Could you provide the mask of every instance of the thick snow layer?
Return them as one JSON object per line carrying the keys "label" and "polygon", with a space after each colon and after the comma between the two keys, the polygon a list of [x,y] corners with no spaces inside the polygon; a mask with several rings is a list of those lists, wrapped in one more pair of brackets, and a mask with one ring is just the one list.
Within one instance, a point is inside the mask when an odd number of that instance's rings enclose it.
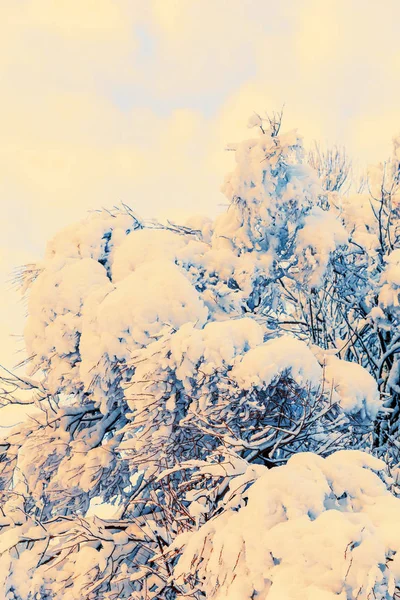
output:
{"label": "thick snow layer", "polygon": [[[332,212],[328,211],[324,211],[318,207],[314,207],[310,213],[304,219],[304,225],[298,234],[298,243],[296,251],[300,253],[305,253],[305,261],[303,267],[306,272],[311,271],[308,283],[311,286],[319,286],[322,282],[322,278],[325,272],[331,255],[340,245],[345,245],[348,241],[348,234],[340,222]],[[303,272],[302,277],[307,276]]]}
{"label": "thick snow layer", "polygon": [[202,329],[196,329],[191,325],[184,325],[171,339],[171,362],[177,376],[184,382],[189,378],[197,377],[197,366],[201,360],[203,374],[211,374],[224,367],[231,365],[235,357],[262,343],[263,339],[263,331],[261,326],[250,318],[243,318],[209,323]]}
{"label": "thick snow layer", "polygon": [[191,215],[185,222],[185,226],[194,231],[199,231],[204,242],[208,243],[212,242],[211,241],[213,226],[213,221],[207,216],[197,214],[199,215]]}
{"label": "thick snow layer", "polygon": [[289,371],[294,380],[300,384],[310,384],[314,387],[321,387],[322,370],[314,355],[305,343],[290,336],[282,336],[270,340],[246,353],[237,363],[232,370],[231,377],[241,388],[246,389],[253,387],[267,387],[273,379],[285,372]]}
{"label": "thick snow layer", "polygon": [[130,231],[137,227],[138,223],[132,215],[122,212],[118,212],[114,215],[104,211],[90,214],[87,218],[83,220],[79,223],[75,223],[63,229],[48,243],[46,251],[46,260],[56,256],[75,259],[82,258],[91,258],[95,260],[105,260],[107,255],[121,242]]}
{"label": "thick snow layer", "polygon": [[382,403],[376,381],[365,369],[356,363],[341,360],[334,356],[328,356],[325,361],[325,375],[326,385],[333,389],[339,396],[341,406],[346,413],[351,414],[360,414],[361,418],[365,419],[367,417],[373,420],[382,407]]}
{"label": "thick snow layer", "polygon": [[352,194],[341,199],[342,216],[346,227],[351,236],[352,240],[369,251],[375,252],[379,245],[379,239],[376,233],[377,227],[376,212],[376,208],[371,202],[371,197],[367,194]]}
{"label": "thick snow layer", "polygon": [[382,281],[381,279],[382,286],[379,295],[379,303],[382,308],[392,310],[398,309],[400,305],[400,249],[396,249],[387,257],[386,261],[387,265],[382,275]]}
{"label": "thick snow layer", "polygon": [[86,258],[79,260],[56,258],[48,264],[46,269],[39,275],[32,287],[29,299],[28,307],[29,315],[25,329],[25,341],[28,355],[32,357],[31,372],[35,372],[38,368],[50,369],[49,382],[50,389],[53,393],[68,386],[67,382],[73,380],[74,376],[72,372],[77,359],[79,339],[82,332],[82,312],[84,303],[87,296],[97,290],[101,289],[109,283],[105,270],[98,262],[91,258]]}
{"label": "thick snow layer", "polygon": [[175,569],[174,576],[179,584],[192,572],[209,600],[242,600],[256,597],[271,600],[328,600],[354,598],[365,600],[372,597],[381,600],[392,597],[395,585],[400,583],[400,562],[395,553],[400,551],[400,500],[391,495],[382,481],[373,471],[383,470],[384,464],[368,455],[357,451],[344,451],[333,454],[326,459],[307,453],[301,453],[291,458],[286,466],[266,471],[246,492],[247,503],[237,511],[228,510],[208,522],[197,533],[175,540],[174,547],[183,546],[183,553]]}
{"label": "thick snow layer", "polygon": [[178,328],[188,322],[201,326],[207,321],[208,311],[195,289],[179,267],[164,259],[143,264],[117,284],[95,308],[92,304],[85,313],[80,347],[82,359],[81,375],[86,385],[90,385],[100,360],[105,357],[112,362],[126,361],[133,350],[145,346],[162,334]]}
{"label": "thick snow layer", "polygon": [[143,230],[134,231],[129,234],[120,245],[114,254],[112,269],[112,278],[113,282],[117,282],[123,279],[140,266],[145,263],[160,259],[176,261],[180,249],[184,247],[188,241],[188,236],[182,236],[168,230],[158,229],[141,229]]}

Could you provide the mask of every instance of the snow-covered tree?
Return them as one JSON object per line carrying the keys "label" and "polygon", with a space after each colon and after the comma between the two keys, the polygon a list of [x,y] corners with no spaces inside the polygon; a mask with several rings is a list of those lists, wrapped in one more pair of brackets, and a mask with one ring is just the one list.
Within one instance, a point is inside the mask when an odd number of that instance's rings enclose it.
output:
{"label": "snow-covered tree", "polygon": [[[380,214],[372,203],[371,230],[358,204],[324,185],[306,161],[301,139],[296,132],[280,134],[280,119],[263,119],[255,114],[248,124],[259,129],[259,135],[234,146],[236,163],[223,188],[230,205],[215,221],[197,215],[181,226],[141,221],[128,207],[94,213],[78,224],[63,230],[49,243],[43,261],[18,275],[28,296],[28,318],[25,331],[28,373],[4,380],[31,393],[28,400],[42,410],[38,416],[11,432],[2,442],[0,462],[0,582],[5,598],[24,600],[59,598],[70,600],[128,598],[132,600],[186,598],[276,598],[293,592],[279,587],[287,564],[290,581],[307,560],[306,552],[298,562],[256,533],[265,526],[256,519],[243,538],[248,515],[275,477],[281,491],[291,486],[288,536],[304,527],[317,553],[325,523],[342,528],[325,563],[320,556],[321,573],[341,551],[350,555],[364,537],[371,536],[348,578],[347,563],[334,564],[331,584],[316,577],[313,596],[303,581],[295,598],[315,598],[333,592],[344,598],[367,591],[385,599],[400,579],[394,558],[396,543],[386,543],[387,521],[371,518],[368,507],[378,496],[398,510],[388,475],[383,483],[362,466],[381,472],[384,464],[359,451],[387,453],[389,434],[376,420],[387,425],[377,384],[396,391],[395,371],[396,281],[396,240],[388,207],[394,205],[395,185]],[[202,556],[215,533],[221,548],[221,573],[212,555]],[[237,592],[225,574],[233,565],[238,567]],[[266,558],[264,584],[260,572],[260,561],[271,552],[281,562]],[[301,499],[308,478],[317,478],[307,498]],[[344,489],[342,469],[358,488]],[[113,511],[111,518],[99,518],[98,505]],[[304,480],[298,490],[293,479],[297,467]],[[390,345],[378,348],[379,340],[390,331]],[[267,531],[286,518],[279,508],[279,518],[268,523]],[[391,162],[385,172],[396,182],[395,168]],[[367,550],[376,539],[381,545],[375,553]],[[385,249],[373,245],[381,234]],[[359,582],[368,568],[368,586]],[[248,551],[237,553],[239,543],[250,547]],[[276,502],[286,503],[281,493],[276,492]],[[339,452],[351,448],[356,454]]]}
{"label": "snow-covered tree", "polygon": [[399,345],[399,297],[400,201],[399,140],[394,138],[392,157],[387,161],[369,169],[367,190],[362,193],[352,193],[342,196],[327,185],[325,198],[327,199],[326,213],[340,219],[348,234],[347,244],[332,256],[332,268],[324,273],[322,285],[314,289],[311,294],[301,292],[295,299],[301,308],[298,318],[305,322],[302,330],[306,337],[311,336],[315,343],[350,361],[355,362],[367,368],[377,382],[385,401],[385,411],[381,413],[375,427],[376,431],[375,446],[380,455],[397,464],[400,458],[398,436],[400,429],[400,381],[398,357]]}

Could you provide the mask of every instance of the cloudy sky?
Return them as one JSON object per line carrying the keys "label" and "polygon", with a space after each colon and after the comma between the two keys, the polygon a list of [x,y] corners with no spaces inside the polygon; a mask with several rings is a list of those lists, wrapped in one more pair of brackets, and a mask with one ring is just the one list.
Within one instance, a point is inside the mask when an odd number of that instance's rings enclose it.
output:
{"label": "cloudy sky", "polygon": [[386,158],[393,135],[400,131],[400,1],[369,2],[360,0],[4,0],[0,3],[0,68],[1,88],[0,187],[3,224],[0,239],[0,266],[2,285],[0,320],[0,362],[10,367],[19,360],[17,337],[23,330],[23,307],[7,281],[13,266],[41,258],[46,242],[59,228],[83,217],[88,209],[126,202],[141,215],[178,218],[190,213],[213,213],[224,200],[218,189],[233,157],[224,151],[225,144],[249,135],[246,125],[250,113],[280,109],[285,102],[285,128],[297,127],[309,144],[313,139],[346,145],[350,154],[365,164]]}

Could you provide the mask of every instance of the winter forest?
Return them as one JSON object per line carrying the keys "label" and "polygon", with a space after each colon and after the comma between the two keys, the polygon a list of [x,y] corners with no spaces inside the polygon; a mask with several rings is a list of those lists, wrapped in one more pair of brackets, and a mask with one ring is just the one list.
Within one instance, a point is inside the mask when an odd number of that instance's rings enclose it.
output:
{"label": "winter forest", "polygon": [[39,411],[2,437],[0,463],[0,598],[20,600],[186,600],[378,600],[400,598],[400,143],[395,140],[392,155],[357,181],[346,153],[339,148],[304,150],[299,133],[285,130],[281,113],[268,117],[250,116],[249,138],[227,147],[235,155],[235,166],[222,186],[228,205],[215,220],[196,214],[183,224],[143,220],[127,204],[91,213],[81,222],[63,229],[49,242],[43,261],[22,267],[16,275],[22,293],[27,297],[28,313],[24,334],[27,356],[24,374],[7,372],[2,379],[1,404],[33,404]]}

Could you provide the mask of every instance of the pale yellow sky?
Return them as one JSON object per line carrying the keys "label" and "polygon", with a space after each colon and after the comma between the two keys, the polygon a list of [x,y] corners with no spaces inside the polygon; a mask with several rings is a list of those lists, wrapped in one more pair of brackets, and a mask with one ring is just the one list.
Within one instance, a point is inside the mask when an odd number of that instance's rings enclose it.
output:
{"label": "pale yellow sky", "polygon": [[400,44],[399,40],[400,4],[397,0],[370,2],[363,0],[75,0],[5,0],[0,3],[0,61],[1,95],[0,186],[3,220],[0,242],[0,271],[2,278],[0,325],[0,362],[10,367],[18,360],[14,335],[23,330],[23,308],[5,280],[14,266],[41,257],[46,240],[59,228],[83,217],[88,209],[126,202],[141,215],[166,217],[203,212],[212,214],[223,198],[218,189],[233,157],[224,151],[225,144],[250,134],[245,125],[250,112],[280,109],[284,102],[286,128],[298,127],[308,143],[314,139],[345,144],[351,154],[364,164],[386,158],[393,135],[400,131]]}

